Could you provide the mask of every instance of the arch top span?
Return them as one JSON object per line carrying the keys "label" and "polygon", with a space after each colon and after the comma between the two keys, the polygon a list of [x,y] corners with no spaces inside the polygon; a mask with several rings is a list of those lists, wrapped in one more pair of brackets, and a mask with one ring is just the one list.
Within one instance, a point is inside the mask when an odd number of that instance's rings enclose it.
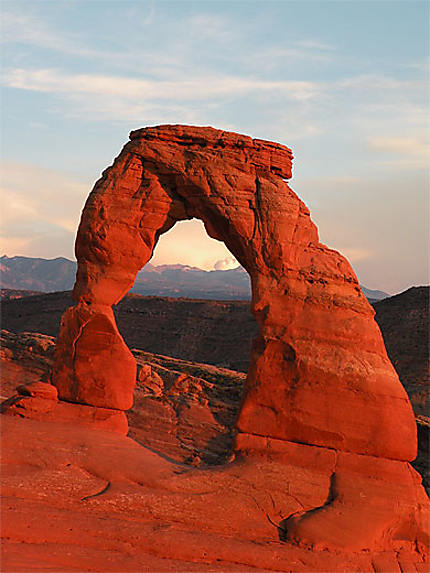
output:
{"label": "arch top span", "polygon": [[382,337],[348,260],[319,242],[317,229],[306,206],[288,186],[293,158],[291,150],[283,145],[206,127],[166,125],[135,130],[112,166],[103,173],[85,204],[76,240],[78,270],[74,293],[77,305],[65,312],[57,345],[53,381],[63,399],[108,408],[128,409],[131,405],[135,378],[135,363],[117,329],[111,307],[129,290],[139,269],[149,260],[159,237],[181,219],[201,218],[209,235],[222,241],[252,277],[252,310],[259,324],[259,334],[254,344],[237,424],[239,432],[237,448],[246,442],[239,436],[253,436],[310,444],[349,452],[405,460],[416,457],[416,430],[411,406],[385,351]]}
{"label": "arch top span", "polygon": [[293,156],[290,149],[282,145],[212,128],[175,125],[144,128],[131,132],[130,139],[112,165],[96,184],[85,205],[76,241],[76,255],[79,267],[74,293],[76,299],[114,304],[131,288],[137,273],[149,259],[160,235],[168,230],[179,220],[194,218],[202,220],[210,237],[223,241],[252,277],[268,268],[275,273],[280,269],[276,259],[285,260],[294,256],[295,228],[309,226],[305,233],[311,241],[318,242],[316,227],[310,222],[309,211],[284,181],[291,178]]}
{"label": "arch top span", "polygon": [[290,179],[292,175],[293,154],[291,149],[281,144],[259,139],[252,138],[248,136],[207,127],[176,125],[162,125],[154,127],[148,127],[130,131],[130,141],[156,141],[158,145],[163,142],[196,151],[203,150],[207,153],[222,154],[223,158],[239,159],[275,174],[285,179]]}

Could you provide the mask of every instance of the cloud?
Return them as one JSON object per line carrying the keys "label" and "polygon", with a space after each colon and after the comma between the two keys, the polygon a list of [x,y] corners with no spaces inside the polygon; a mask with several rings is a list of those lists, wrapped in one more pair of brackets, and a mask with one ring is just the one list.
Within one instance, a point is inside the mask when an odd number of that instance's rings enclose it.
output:
{"label": "cloud", "polygon": [[[118,22],[118,34],[114,41],[99,27],[90,37],[90,45],[87,37],[78,27],[73,31],[73,23],[67,27],[62,26],[60,34],[57,26],[50,25],[47,17],[36,10],[15,10],[10,6],[2,11],[2,27],[1,44],[14,47],[8,55],[10,61],[20,61],[22,46],[30,46],[38,56],[37,61],[44,60],[50,57],[73,58],[80,60],[80,68],[85,60],[92,69],[95,64],[104,68],[108,66],[131,70],[145,69],[147,73],[164,74],[172,78],[184,62],[178,50],[168,53],[167,45],[165,51],[155,50],[149,41],[149,48],[143,49],[140,41],[123,32],[124,22]],[[123,18],[128,32],[132,29],[138,36],[147,35],[151,28],[155,13],[155,5],[152,1],[146,11],[130,6],[121,6],[121,21]],[[66,6],[63,2],[61,7],[63,14],[67,8],[72,9],[72,22],[73,20],[73,3],[71,2]],[[50,6],[50,14],[55,16],[55,8]],[[100,44],[107,46],[100,50]],[[44,56],[39,56],[42,50]],[[21,50],[16,50],[17,45]]]}
{"label": "cloud", "polygon": [[[57,104],[50,104],[50,113],[60,113],[64,116],[92,121],[111,121],[141,124],[174,123],[199,124],[215,124],[234,131],[248,131],[234,123],[239,115],[230,113],[234,106],[252,106],[262,111],[258,114],[263,119],[269,104],[278,101],[299,108],[307,102],[315,101],[320,88],[315,82],[295,81],[269,81],[249,77],[233,76],[220,73],[194,75],[188,74],[180,79],[167,81],[146,77],[135,77],[88,74],[72,74],[54,69],[29,69],[15,68],[4,71],[3,85],[16,89],[49,94],[56,98]],[[300,121],[300,129],[293,130],[302,135],[313,135],[319,126],[312,127],[313,131],[309,132],[310,121]]]}
{"label": "cloud", "polygon": [[238,261],[232,256],[229,256],[225,258],[217,261],[216,261],[214,265],[214,269],[217,270],[228,270],[233,269],[238,267],[239,265]]}
{"label": "cloud", "polygon": [[[155,2],[146,2],[136,6],[125,5],[118,15],[117,33],[113,49],[101,50],[87,45],[80,29],[73,31],[72,26],[59,34],[56,27],[50,24],[46,14],[39,10],[17,10],[10,6],[2,11],[2,43],[27,45],[65,55],[86,58],[93,61],[104,62],[123,68],[142,70],[142,63],[147,70],[160,71],[166,66],[170,77],[179,69],[181,74],[193,59],[195,67],[204,53],[247,68],[255,69],[256,64],[272,68],[282,64],[288,59],[314,61],[318,63],[331,61],[331,57],[336,48],[332,45],[315,38],[283,38],[281,47],[274,47],[251,41],[260,30],[260,20],[240,20],[204,9],[191,13],[178,14],[173,18],[168,16],[169,12],[159,8]],[[90,41],[95,45],[100,41],[107,46],[112,44],[111,39],[104,30],[102,18]],[[163,50],[154,48],[158,38],[154,33],[161,25],[163,29]],[[142,42],[142,34],[148,39],[148,43]],[[73,3],[70,10],[73,17]]]}
{"label": "cloud", "polygon": [[314,39],[307,38],[309,39],[300,40],[296,42],[299,47],[311,50],[324,51],[333,51],[337,50],[336,45],[331,44]]}
{"label": "cloud", "polygon": [[[192,219],[194,220],[178,222],[170,231],[162,235],[154,251],[154,255],[151,261],[155,265],[166,264],[184,264],[197,267],[206,270],[213,270],[215,264],[219,261],[233,258],[223,242],[212,239],[207,234],[203,224],[200,220]],[[239,266],[237,262],[235,266]]]}
{"label": "cloud", "polygon": [[395,90],[409,88],[415,89],[415,88],[424,86],[421,80],[408,80],[381,74],[361,74],[339,80],[338,83],[339,87],[344,88],[350,88],[364,90]]}
{"label": "cloud", "polygon": [[[316,139],[330,130],[337,130],[336,137],[344,137],[348,130],[355,129],[355,136],[367,140],[378,137],[380,133],[394,127],[401,133],[408,126],[414,125],[415,130],[410,137],[418,137],[422,129],[425,104],[418,100],[424,84],[383,76],[360,76],[330,81],[318,81],[267,79],[251,75],[226,73],[213,66],[202,72],[197,67],[185,73],[179,64],[176,71],[165,80],[162,73],[149,69],[143,74],[120,74],[73,73],[55,68],[33,68],[11,67],[4,71],[2,81],[4,86],[29,92],[44,93],[55,97],[57,104],[49,107],[50,113],[60,113],[64,116],[94,121],[114,121],[144,124],[167,123],[216,124],[234,130],[264,134],[268,137],[288,142],[298,139]],[[246,113],[252,111],[251,125],[243,125],[241,119]],[[168,66],[169,56],[161,66],[162,71]],[[377,139],[370,145],[378,145]]]}
{"label": "cloud", "polygon": [[81,42],[79,36],[71,34],[57,33],[33,13],[20,10],[18,11],[9,9],[2,9],[2,43],[24,44],[70,55],[90,57],[97,55],[97,51],[83,47]]}
{"label": "cloud", "polygon": [[4,85],[19,89],[43,92],[71,94],[83,93],[107,96],[120,96],[132,99],[139,98],[151,100],[162,100],[183,99],[192,100],[212,98],[220,96],[244,95],[250,92],[281,92],[287,98],[299,100],[315,98],[319,90],[314,82],[302,81],[268,81],[242,77],[223,75],[212,75],[193,77],[176,81],[167,81],[114,76],[87,74],[67,74],[54,69],[44,69],[32,70],[19,68],[6,71],[3,79]]}
{"label": "cloud", "polygon": [[369,144],[372,149],[383,152],[420,157],[430,159],[430,144],[416,137],[374,137],[369,139]]}
{"label": "cloud", "polygon": [[[61,27],[64,18],[54,9],[47,11],[37,7],[23,11],[10,6],[4,13],[4,39],[14,47],[3,77],[3,86],[30,92],[47,94],[53,98],[37,98],[45,113],[49,108],[50,117],[60,115],[66,118],[139,124],[174,123],[211,124],[291,143],[295,140],[321,140],[320,135],[342,137],[353,130],[365,141],[370,135],[384,133],[388,124],[397,128],[400,134],[414,120],[418,131],[428,104],[419,101],[419,93],[423,94],[423,83],[382,74],[360,74],[344,77],[330,73],[331,81],[321,81],[320,67],[326,65],[346,70],[353,69],[351,65],[345,68],[345,53],[317,36],[297,35],[260,41],[261,21],[257,18],[246,18],[238,24],[238,16],[231,13],[202,8],[198,10],[168,11],[162,4],[151,2],[123,6],[119,11],[112,7],[110,16],[100,15],[100,24],[90,35],[77,25],[77,8],[69,3],[70,25]],[[34,60],[26,56],[24,65],[16,46],[21,44],[36,47]],[[117,17],[115,38],[110,37],[109,23],[113,15]],[[60,60],[63,66],[73,61],[73,66],[58,68]]]}
{"label": "cloud", "polygon": [[357,247],[359,248],[349,247],[339,247],[338,249],[349,261],[353,263],[367,259],[371,258],[373,256],[373,252],[368,249]]}
{"label": "cloud", "polygon": [[419,137],[373,137],[368,139],[368,144],[370,148],[391,157],[387,160],[381,162],[387,165],[391,165],[397,169],[427,169],[430,161],[430,144]]}

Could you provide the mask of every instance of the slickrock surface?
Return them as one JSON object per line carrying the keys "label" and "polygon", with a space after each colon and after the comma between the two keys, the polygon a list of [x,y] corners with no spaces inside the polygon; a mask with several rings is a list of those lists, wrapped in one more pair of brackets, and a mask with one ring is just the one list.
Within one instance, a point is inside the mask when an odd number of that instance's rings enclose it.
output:
{"label": "slickrock surface", "polygon": [[[73,475],[65,495],[57,493],[65,522],[52,513],[46,521],[54,524],[58,541],[68,544],[63,525],[75,523],[80,531],[100,529],[97,538],[112,539],[112,523],[81,525],[101,511],[122,514],[113,540],[124,539],[125,533],[133,556],[145,552],[182,561],[223,562],[279,570],[369,570],[410,569],[424,562],[428,540],[428,502],[418,476],[408,462],[416,457],[416,428],[411,405],[387,356],[373,313],[346,258],[320,244],[308,210],[284,181],[291,177],[292,152],[284,146],[214,129],[179,126],[163,126],[135,131],[112,167],[105,171],[86,202],[76,240],[78,271],[73,295],[78,304],[65,312],[57,342],[52,377],[60,400],[25,395],[9,406],[4,448],[11,470],[10,540],[22,540],[22,518],[31,508],[13,498],[27,498],[21,476],[28,459],[42,460],[44,507],[58,507],[47,492],[63,466],[102,480],[97,487],[84,495],[83,479]],[[236,425],[235,459],[214,469],[182,469],[119,434],[119,428],[102,429],[87,416],[82,422],[81,408],[86,407],[98,424],[97,410],[121,413],[131,407],[137,371],[135,361],[117,329],[112,307],[127,293],[139,269],[149,260],[159,236],[181,219],[200,217],[210,236],[223,241],[252,278],[252,311],[259,325]],[[51,424],[39,419],[35,400],[50,402],[77,415]],[[96,499],[96,509],[73,521],[81,502]],[[195,381],[180,377],[171,388],[179,395]],[[18,420],[16,409],[28,403],[28,419]],[[151,371],[142,374],[155,389],[158,381]],[[48,536],[44,528],[34,539],[36,543]],[[97,547],[112,549],[99,540]],[[126,515],[129,527],[121,527]]]}
{"label": "slickrock surface", "polygon": [[[282,442],[272,443],[268,461],[267,442],[253,444],[245,466],[241,457],[233,462],[231,441],[244,375],[213,367],[134,350],[138,368],[134,407],[127,414],[130,425],[130,436],[171,459],[201,468],[194,477],[202,482],[190,500],[170,491],[158,491],[165,485],[153,482],[150,488],[143,485],[150,479],[142,458],[149,451],[138,453],[142,473],[133,477],[140,483],[125,483],[122,475],[117,482],[104,481],[77,458],[78,452],[87,452],[88,459],[125,472],[137,462],[122,457],[130,455],[134,458],[138,449],[129,450],[130,441],[118,443],[112,435],[83,431],[82,416],[79,427],[70,416],[67,424],[62,412],[57,412],[57,423],[37,425],[32,411],[25,430],[12,426],[13,435],[8,439],[9,426],[2,423],[5,443],[10,439],[10,446],[3,447],[4,536],[5,570],[29,572],[38,570],[69,571],[83,570],[108,571],[246,571],[255,570],[300,571],[394,571],[406,566],[415,571],[415,564],[425,570],[422,553],[413,551],[409,542],[399,541],[397,553],[378,551],[359,553],[300,550],[296,545],[284,543],[287,509],[321,503],[320,498],[333,496],[336,483],[326,473],[339,462],[332,451]],[[48,372],[54,339],[31,333],[19,336],[2,331],[2,347],[7,350],[1,363],[24,362],[31,375],[42,356]],[[368,501],[376,482],[381,486],[379,505],[370,510],[380,518],[389,491],[393,492],[391,483],[353,475],[353,484]],[[254,515],[254,506],[272,530],[267,540],[253,540],[252,518],[235,536],[230,532],[241,513]],[[207,534],[207,518],[195,514],[200,503],[218,504],[226,514],[218,524],[219,532],[229,523],[228,535]],[[37,381],[20,388],[21,396],[49,392],[51,404],[55,387]],[[178,509],[183,502],[186,516],[166,517],[161,522],[158,513],[166,504],[166,514],[173,503]],[[365,519],[376,519],[365,511],[353,516],[354,524],[345,524],[354,534],[355,526],[365,530]],[[17,381],[3,376],[3,395]],[[231,478],[222,475],[226,468],[234,468],[235,485],[232,490]],[[171,464],[172,472],[187,473],[187,466]],[[371,457],[368,470],[372,476],[378,460]],[[213,474],[207,464],[226,463]],[[30,412],[17,408],[14,414],[25,417]],[[216,495],[206,496],[208,485],[216,490]],[[59,460],[59,443],[67,461]],[[239,488],[242,499],[231,503]],[[26,369],[22,367],[20,382],[24,382]],[[120,464],[111,451],[121,454]],[[27,442],[19,444],[20,431]],[[389,473],[386,478],[398,480],[398,476]],[[252,507],[238,507],[245,500]],[[402,496],[395,492],[396,505]],[[70,404],[69,409],[86,407]],[[393,463],[392,468],[400,468],[403,464]],[[189,545],[181,548],[178,539]],[[204,561],[216,561],[210,566]]]}
{"label": "slickrock surface", "polygon": [[[194,468],[173,463],[115,432],[92,429],[76,424],[52,423],[4,416],[2,421],[3,495],[3,571],[57,571],[147,572],[170,571],[288,571],[347,572],[427,571],[423,557],[423,540],[409,541],[402,523],[411,508],[407,493],[417,478],[403,462],[365,457],[369,462],[366,475],[353,462],[354,455],[340,453],[338,458],[332,450],[282,441],[278,452],[275,447],[268,453],[243,454],[230,463],[213,469]],[[326,541],[321,541],[320,529],[314,530],[312,546],[302,547],[293,539],[288,542],[290,526],[301,515],[316,508],[331,508],[327,501],[334,492],[333,470],[337,463],[342,467],[343,485],[352,497],[366,494],[366,503],[360,511],[354,511],[340,498],[333,509],[339,514],[326,530]],[[394,526],[396,551],[387,551],[384,532]],[[363,543],[372,550],[359,551]],[[370,534],[368,522],[374,525]]]}

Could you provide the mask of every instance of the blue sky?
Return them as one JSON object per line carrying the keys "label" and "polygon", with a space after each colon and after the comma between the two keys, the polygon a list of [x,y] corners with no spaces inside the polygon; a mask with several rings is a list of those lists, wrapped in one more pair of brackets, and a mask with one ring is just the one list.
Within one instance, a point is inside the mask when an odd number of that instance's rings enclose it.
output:
{"label": "blue sky", "polygon": [[[292,148],[295,156],[294,176],[290,184],[310,208],[323,242],[343,252],[350,260],[363,284],[393,293],[429,281],[429,201],[428,82],[429,3],[418,1],[339,1],[335,2],[289,1],[169,2],[157,1],[2,1],[3,68],[2,73],[2,198],[2,250],[5,254],[72,258],[74,235],[84,200],[103,169],[110,164],[128,138],[129,131],[142,126],[169,123],[208,125],[281,142]],[[161,239],[154,255],[154,264],[180,262],[207,268],[233,265],[223,245],[205,237],[200,222],[180,223]]]}

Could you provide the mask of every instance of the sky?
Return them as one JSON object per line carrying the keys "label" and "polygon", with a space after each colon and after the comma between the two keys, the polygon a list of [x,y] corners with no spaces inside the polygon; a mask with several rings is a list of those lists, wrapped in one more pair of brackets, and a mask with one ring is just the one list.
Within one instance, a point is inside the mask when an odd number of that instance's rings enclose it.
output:
{"label": "sky", "polygon": [[[62,256],[72,258],[75,233],[83,205],[95,181],[119,153],[131,130],[145,126],[170,123],[208,125],[282,143],[294,150],[294,173],[290,185],[309,207],[323,242],[348,257],[362,284],[394,294],[414,285],[429,284],[429,3],[425,1],[309,1],[242,1],[48,0],[3,0],[1,7],[2,47],[1,96],[2,152],[1,254],[51,258]],[[155,264],[183,263],[202,268],[232,268],[236,263],[222,243],[208,238],[199,220],[179,223],[160,239],[151,262]]]}

